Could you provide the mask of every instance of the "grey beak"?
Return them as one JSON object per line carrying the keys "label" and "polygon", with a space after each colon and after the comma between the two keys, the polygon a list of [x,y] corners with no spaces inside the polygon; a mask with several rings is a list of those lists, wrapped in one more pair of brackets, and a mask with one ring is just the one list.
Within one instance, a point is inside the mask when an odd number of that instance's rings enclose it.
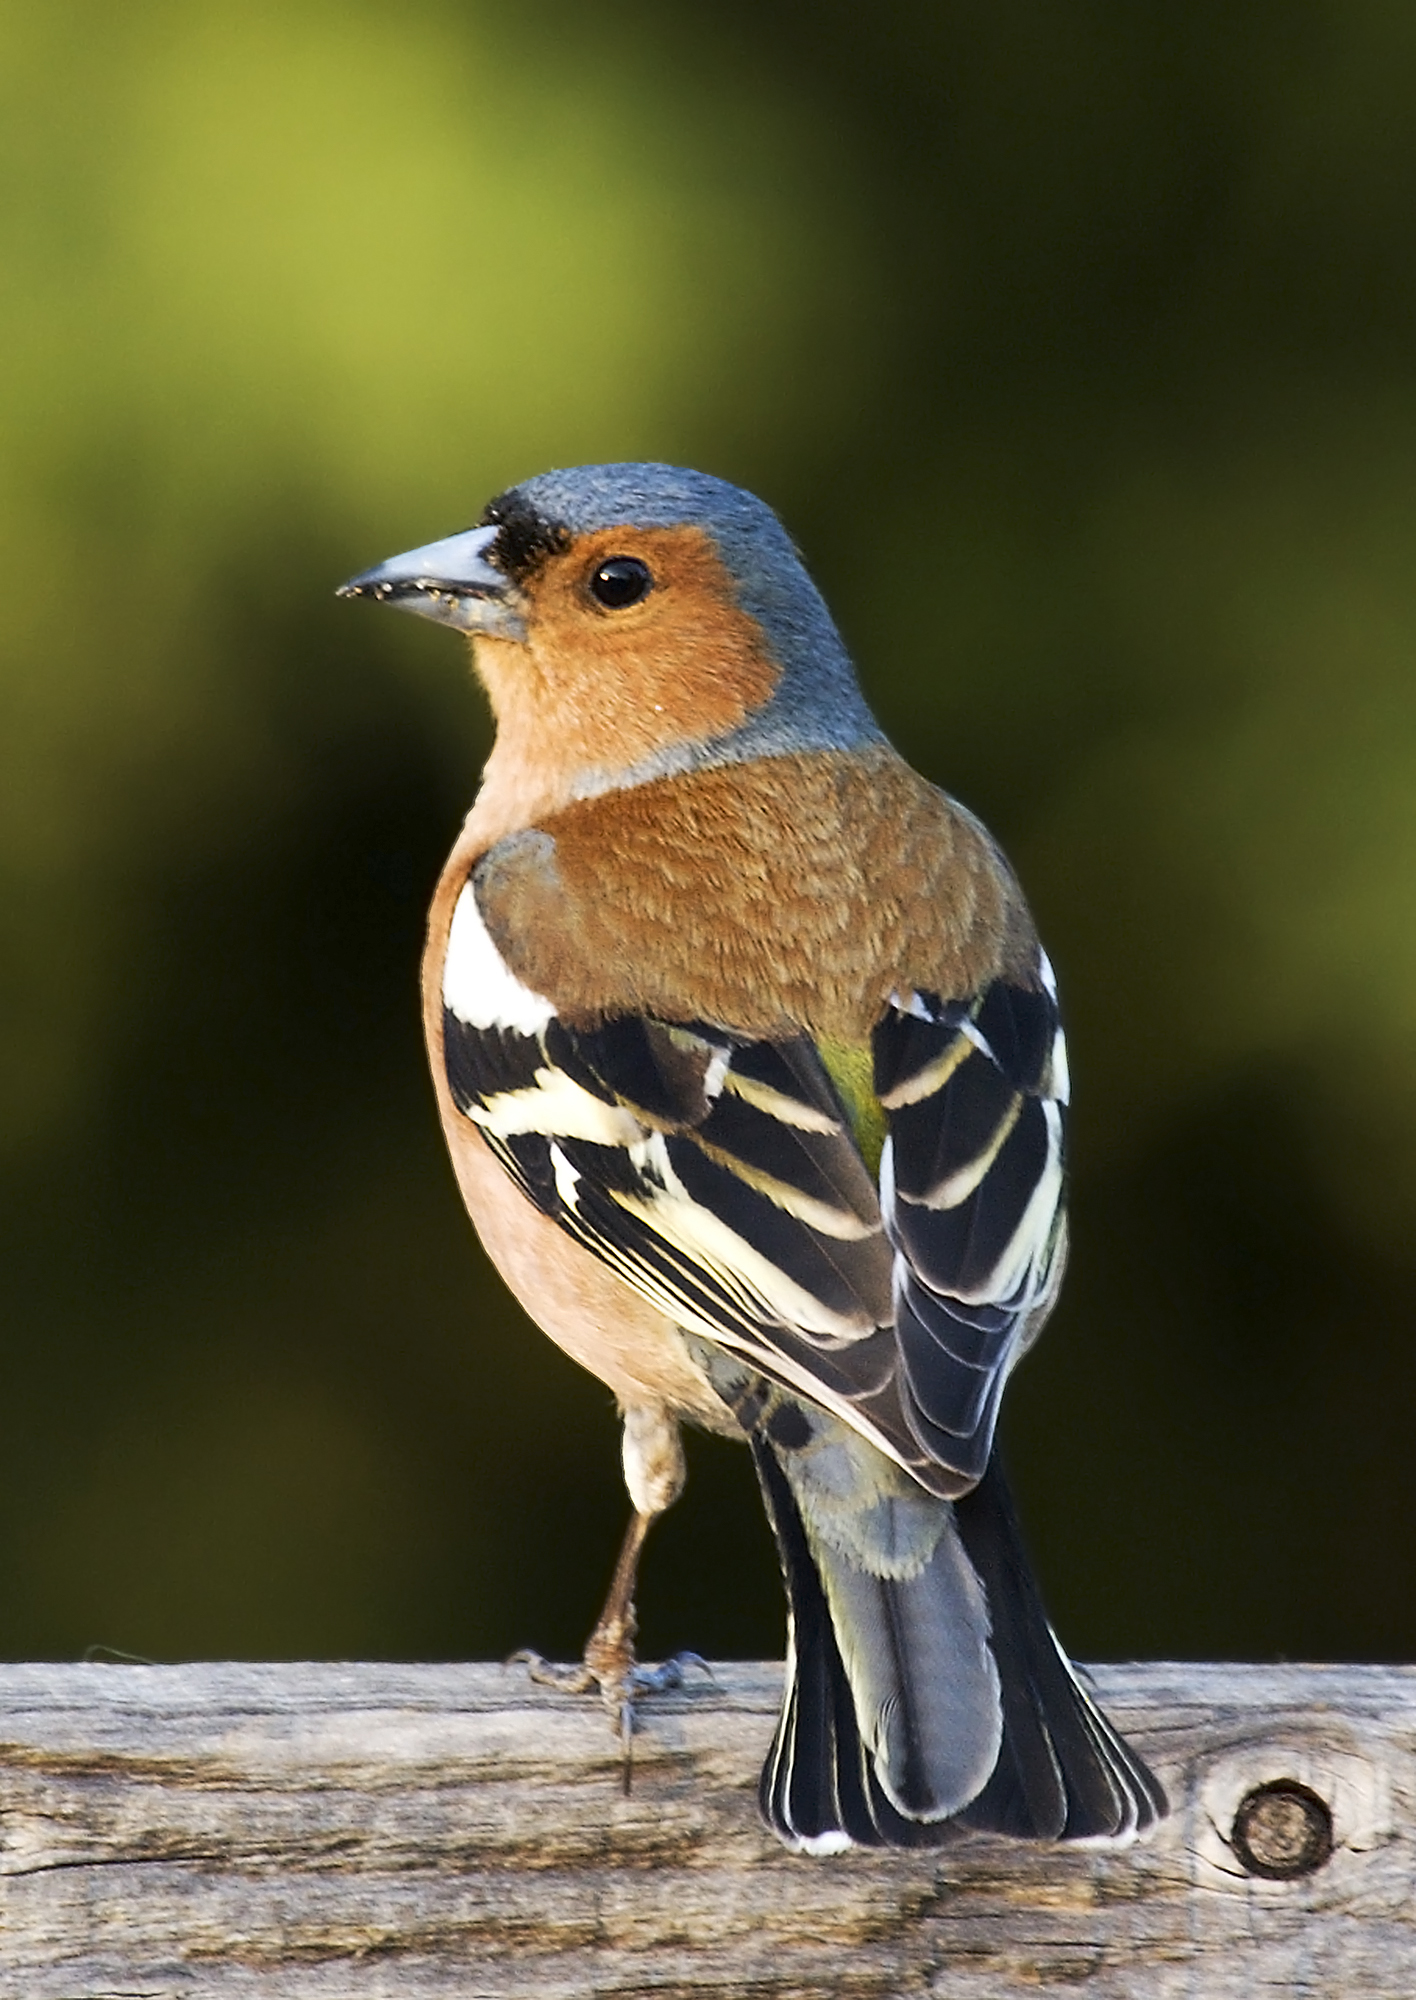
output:
{"label": "grey beak", "polygon": [[349,579],[335,593],[342,597],[368,597],[461,630],[517,639],[525,638],[525,627],[513,602],[514,588],[509,578],[484,559],[499,531],[495,525],[472,529],[391,558]]}

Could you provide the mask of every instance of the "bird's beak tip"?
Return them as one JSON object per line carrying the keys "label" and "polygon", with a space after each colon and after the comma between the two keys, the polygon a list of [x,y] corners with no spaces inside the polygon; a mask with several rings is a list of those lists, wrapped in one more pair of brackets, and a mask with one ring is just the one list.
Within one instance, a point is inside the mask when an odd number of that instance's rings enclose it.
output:
{"label": "bird's beak tip", "polygon": [[513,592],[510,579],[486,560],[498,532],[495,526],[473,529],[392,558],[350,578],[335,590],[340,598],[369,598],[465,631],[520,636],[523,629],[513,605],[506,602]]}

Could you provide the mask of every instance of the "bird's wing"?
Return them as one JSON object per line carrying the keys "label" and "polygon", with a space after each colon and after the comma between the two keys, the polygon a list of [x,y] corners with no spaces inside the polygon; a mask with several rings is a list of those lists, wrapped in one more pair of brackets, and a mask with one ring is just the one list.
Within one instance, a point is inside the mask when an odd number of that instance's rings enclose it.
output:
{"label": "bird's wing", "polygon": [[1065,1259],[1064,1147],[1068,1076],[1055,984],[1046,956],[1039,951],[1036,985],[1000,977],[968,1003],[918,993],[895,999],[874,1033],[874,1087],[889,1124],[880,1165],[880,1201],[894,1256],[894,1327],[899,1359],[901,1401],[911,1434],[930,1458],[974,1484],[987,1464],[1001,1394],[1012,1366],[1040,1330],[1057,1292]]}
{"label": "bird's wing", "polygon": [[750,1040],[703,1021],[670,1022],[627,1013],[577,1028],[511,974],[482,920],[473,877],[454,908],[443,981],[444,1058],[450,1094],[528,1198],[675,1322],[840,1415],[937,1492],[966,1491],[984,1470],[1003,1381],[1031,1325],[1045,1312],[1058,1267],[1061,1131],[1055,1004],[1050,995],[996,982],[971,1005],[912,994],[887,1010],[870,1047],[850,1048],[798,1036]]}

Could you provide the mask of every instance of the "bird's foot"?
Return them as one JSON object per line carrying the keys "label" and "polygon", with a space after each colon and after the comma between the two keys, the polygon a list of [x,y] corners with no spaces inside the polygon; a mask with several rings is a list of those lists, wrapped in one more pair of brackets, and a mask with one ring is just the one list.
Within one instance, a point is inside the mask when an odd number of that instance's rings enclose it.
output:
{"label": "bird's foot", "polygon": [[623,1789],[627,1796],[631,1788],[635,1705],[645,1697],[681,1687],[687,1669],[697,1668],[712,1678],[711,1668],[698,1654],[685,1650],[654,1666],[639,1663],[634,1652],[632,1630],[618,1627],[597,1627],[587,1643],[583,1659],[577,1665],[556,1665],[531,1649],[523,1649],[512,1655],[508,1664],[525,1664],[531,1681],[570,1694],[597,1692],[619,1735],[623,1754]]}

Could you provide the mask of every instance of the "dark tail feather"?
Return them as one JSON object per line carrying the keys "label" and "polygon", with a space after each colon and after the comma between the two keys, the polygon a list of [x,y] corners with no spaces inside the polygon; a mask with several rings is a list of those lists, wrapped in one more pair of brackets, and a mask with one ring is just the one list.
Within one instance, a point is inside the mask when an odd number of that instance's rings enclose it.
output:
{"label": "dark tail feather", "polygon": [[941,1845],[958,1826],[1036,1839],[1127,1840],[1165,1812],[1164,1794],[1149,1770],[1119,1737],[1081,1686],[1050,1630],[1028,1562],[996,1452],[978,1488],[954,1505],[954,1527],[988,1599],[991,1644],[1002,1688],[1003,1742],[991,1774],[976,1795],[946,1819],[909,1819],[885,1796],[866,1751],[822,1579],[789,1484],[766,1443],[754,1438],[754,1455],[783,1565],[789,1605],[788,1685],[777,1733],[761,1778],[759,1797],[764,1818],[787,1845],[827,1853],[849,1845],[918,1847]]}
{"label": "dark tail feather", "polygon": [[1148,1828],[1168,1810],[1164,1792],[1146,1765],[1115,1731],[1078,1680],[1047,1621],[996,1449],[983,1479],[971,1493],[953,1504],[960,1538],[985,1587],[990,1606],[993,1646],[1003,1688],[1004,1744],[992,1777],[977,1798],[957,1816],[964,1825],[1028,1838],[1124,1840]]}
{"label": "dark tail feather", "polygon": [[948,1836],[946,1825],[905,1819],[884,1796],[862,1743],[851,1694],[823,1588],[791,1490],[769,1447],[756,1436],[751,1441],[769,1517],[777,1540],[788,1596],[787,1684],[778,1728],[759,1782],[759,1807],[769,1827],[790,1847],[822,1854],[852,1846],[935,1846]]}

